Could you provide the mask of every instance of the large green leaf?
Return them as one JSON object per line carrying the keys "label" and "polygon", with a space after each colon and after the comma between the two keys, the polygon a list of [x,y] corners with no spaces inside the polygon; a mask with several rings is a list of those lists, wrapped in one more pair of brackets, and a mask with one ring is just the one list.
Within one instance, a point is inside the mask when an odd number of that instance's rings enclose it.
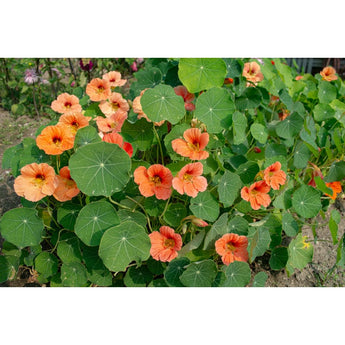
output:
{"label": "large green leaf", "polygon": [[42,252],[36,257],[34,261],[35,263],[35,270],[39,273],[48,278],[56,274],[58,270],[58,259],[52,254],[48,252]]}
{"label": "large green leaf", "polygon": [[249,282],[251,277],[251,271],[249,266],[248,263],[239,261],[235,261],[225,268],[226,281],[223,284],[224,287],[242,287],[246,286]]}
{"label": "large green leaf", "polygon": [[100,242],[101,238],[103,234],[107,229],[120,223],[120,220],[114,208],[111,204],[106,201],[96,201],[88,204],[80,211],[76,221],[75,228],[75,233],[86,245],[91,246],[98,246]]}
{"label": "large green leaf", "polygon": [[237,197],[238,197],[240,189],[242,188],[243,184],[239,176],[238,175],[227,170],[226,170],[224,174],[221,178],[219,182],[218,187],[219,201],[226,207],[232,206],[232,205]]}
{"label": "large green leaf", "polygon": [[173,227],[177,227],[181,223],[182,219],[186,217],[187,215],[187,210],[185,206],[183,204],[179,203],[173,203],[168,206],[168,207],[163,217],[166,222],[171,226]]}
{"label": "large green leaf", "polygon": [[293,162],[294,166],[298,169],[305,168],[307,165],[310,158],[310,151],[306,145],[302,142],[299,142],[296,147],[296,149],[294,153],[294,158]]}
{"label": "large green leaf", "polygon": [[253,262],[257,256],[259,256],[263,255],[268,248],[271,241],[271,239],[269,231],[266,227],[262,226],[253,226],[249,228],[248,237],[248,246],[249,262]]}
{"label": "large green leaf", "polygon": [[219,133],[224,129],[228,129],[232,123],[232,119],[231,114],[234,112],[235,108],[233,101],[231,100],[229,92],[225,89],[219,88],[212,88],[199,96],[196,102],[195,116],[202,122],[207,126],[207,131],[210,133]]}
{"label": "large green leaf", "polygon": [[132,124],[126,120],[122,127],[121,133],[125,140],[136,146],[139,150],[143,151],[151,147],[154,136],[153,128],[153,124],[149,122],[145,119],[141,119]]}
{"label": "large green leaf", "polygon": [[266,127],[259,123],[253,123],[250,128],[251,133],[252,135],[259,143],[264,144],[266,143],[268,136],[268,132],[266,128]]}
{"label": "large green leaf", "polygon": [[209,191],[205,191],[205,192],[198,193],[196,197],[191,199],[190,208],[194,215],[199,218],[212,222],[216,220],[219,214],[219,205],[216,199]]}
{"label": "large green leaf", "polygon": [[75,223],[80,210],[81,210],[82,206],[78,204],[76,204],[69,202],[65,202],[62,206],[58,208],[57,213],[57,221],[65,228],[72,231],[74,230]]}
{"label": "large green leaf", "polygon": [[0,231],[2,236],[8,241],[20,248],[23,248],[27,246],[33,246],[38,245],[41,241],[41,237],[44,226],[43,220],[37,216],[37,213],[35,209],[25,208],[17,208],[9,211],[4,214],[0,220]]}
{"label": "large green leaf", "polygon": [[299,228],[298,224],[294,218],[291,214],[292,213],[284,212],[283,211],[282,220],[282,228],[287,236],[293,237],[296,236],[299,230]]}
{"label": "large green leaf", "polygon": [[302,117],[296,112],[294,112],[285,119],[277,124],[276,129],[277,134],[282,138],[288,139],[291,138],[295,137],[300,131],[303,125],[304,121],[303,117]]}
{"label": "large green leaf", "polygon": [[74,149],[76,150],[80,147],[93,143],[101,142],[102,141],[95,127],[91,126],[88,126],[81,128],[77,131],[74,142]]}
{"label": "large green leaf", "polygon": [[327,175],[324,179],[325,182],[329,182],[340,181],[344,178],[345,178],[345,161],[340,161],[332,164],[329,171]]}
{"label": "large green leaf", "polygon": [[314,120],[318,122],[321,122],[330,118],[334,117],[335,113],[335,111],[327,104],[321,103],[316,105],[313,111],[314,116]]}
{"label": "large green leaf", "polygon": [[176,287],[183,287],[184,285],[180,282],[180,277],[184,271],[186,266],[190,263],[189,259],[185,257],[181,257],[183,258],[177,258],[171,261],[168,266],[164,273],[164,277],[169,286]]}
{"label": "large green leaf", "polygon": [[129,174],[131,167],[131,162],[127,153],[117,145],[112,144],[110,143],[102,142],[87,145],[79,148],[71,157],[69,161],[69,166],[72,179],[76,182],[79,189],[84,193],[88,195],[96,196],[100,195],[109,196],[118,191],[122,190],[129,180]]}
{"label": "large green leaf", "polygon": [[321,208],[321,204],[320,193],[312,187],[307,185],[303,185],[293,193],[292,200],[292,205],[297,213],[301,216],[305,218],[311,218],[317,216]]}
{"label": "large green leaf", "polygon": [[73,263],[64,263],[61,268],[61,277],[63,285],[63,286],[68,287],[82,287],[86,285],[88,279],[87,278],[87,272],[85,267],[80,263],[76,262],[71,262]]}
{"label": "large green leaf", "polygon": [[152,68],[142,69],[138,71],[139,72],[134,73],[136,80],[135,82],[131,84],[131,94],[134,98],[135,97],[139,95],[141,91],[147,88],[152,88],[160,84],[163,78],[162,74],[159,68],[155,67],[150,67]]}
{"label": "large green leaf", "polygon": [[229,232],[227,224],[228,222],[228,213],[223,213],[218,219],[212,226],[210,230],[207,234],[205,238],[204,245],[204,250],[214,248],[215,241],[222,237],[225,234]]}
{"label": "large green leaf", "polygon": [[102,258],[103,262],[108,269],[112,271],[124,271],[131,261],[140,262],[149,258],[151,245],[150,239],[143,227],[132,221],[126,221],[105,231],[101,240],[99,250],[99,256]]}
{"label": "large green leaf", "polygon": [[330,82],[321,80],[319,83],[318,93],[318,97],[320,101],[320,103],[324,103],[328,104],[335,99],[337,95],[337,91],[336,87],[331,84]]}
{"label": "large green leaf", "polygon": [[187,88],[189,92],[194,93],[214,87],[221,87],[227,74],[227,68],[225,62],[220,58],[181,58],[179,62],[179,66],[178,75],[183,84]]}
{"label": "large green leaf", "polygon": [[231,58],[223,58],[223,59],[226,64],[227,69],[227,73],[226,77],[231,78],[239,77],[242,75],[243,63],[242,61],[237,59]]}
{"label": "large green leaf", "polygon": [[268,274],[262,271],[258,273],[257,273],[254,278],[253,285],[251,286],[256,287],[265,287],[266,281],[268,278]]}
{"label": "large green leaf", "polygon": [[151,121],[156,122],[166,120],[173,124],[175,124],[181,120],[184,117],[185,113],[184,101],[182,97],[175,94],[174,90],[171,86],[165,85],[159,85],[154,88],[147,90],[143,95],[140,101],[142,106],[143,111]]}
{"label": "large green leaf", "polygon": [[289,259],[288,263],[295,268],[299,269],[303,269],[308,263],[312,261],[313,255],[313,246],[311,243],[307,243],[306,244],[305,239],[302,235],[303,234],[298,234],[296,238],[290,242],[288,249]]}
{"label": "large green leaf", "polygon": [[190,264],[180,277],[180,281],[187,287],[211,287],[214,280],[215,280],[217,273],[217,266],[213,260],[206,260],[199,262],[194,262]]}
{"label": "large green leaf", "polygon": [[17,258],[13,256],[4,256],[0,255],[0,283],[6,282],[9,279],[14,277],[16,270],[16,266],[15,268],[11,260],[19,261],[18,258]]}
{"label": "large green leaf", "polygon": [[258,88],[251,87],[247,87],[242,94],[237,100],[236,98],[236,108],[240,111],[244,111],[248,109],[253,109],[258,107],[262,101],[262,95]]}
{"label": "large green leaf", "polygon": [[128,221],[130,220],[135,222],[139,225],[146,227],[147,221],[147,220],[144,214],[140,212],[135,211],[133,212],[129,210],[125,209],[119,209],[117,213],[120,220],[120,222]]}
{"label": "large green leaf", "polygon": [[277,247],[272,250],[271,256],[269,262],[270,266],[272,270],[280,270],[286,266],[288,259],[288,251],[286,247]]}
{"label": "large green leaf", "polygon": [[228,228],[229,232],[239,234],[237,235],[247,236],[248,234],[248,222],[244,217],[240,216],[233,216],[228,223]]}
{"label": "large green leaf", "polygon": [[80,262],[81,262],[82,258],[82,256],[80,248],[80,244],[78,238],[74,235],[73,234],[74,237],[66,239],[67,240],[60,241],[57,247],[57,255],[59,256],[63,263]]}
{"label": "large green leaf", "polygon": [[232,116],[233,123],[234,143],[236,145],[243,143],[246,139],[247,120],[246,116],[242,113],[238,111],[235,111]]}
{"label": "large green leaf", "polygon": [[124,282],[127,287],[146,287],[149,282],[153,279],[153,275],[150,271],[146,266],[142,266],[137,268],[133,266],[128,269],[124,278]]}

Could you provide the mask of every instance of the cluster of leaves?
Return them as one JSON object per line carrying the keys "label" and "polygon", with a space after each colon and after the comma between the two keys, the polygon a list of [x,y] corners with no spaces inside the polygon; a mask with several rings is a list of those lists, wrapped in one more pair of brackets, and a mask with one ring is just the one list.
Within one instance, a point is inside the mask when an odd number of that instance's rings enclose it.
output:
{"label": "cluster of leaves", "polygon": [[[73,149],[60,155],[59,165],[68,165],[81,193],[70,201],[61,204],[48,197],[37,203],[22,200],[23,207],[9,211],[0,219],[0,231],[5,240],[0,258],[0,281],[6,281],[15,275],[19,265],[33,266],[39,282],[55,286],[184,286],[191,287],[244,286],[264,286],[267,276],[263,271],[252,277],[250,266],[259,256],[268,255],[270,268],[275,271],[285,269],[289,275],[296,269],[303,269],[313,258],[313,240],[317,239],[317,215],[324,215],[332,201],[326,194],[332,195],[332,190],[326,186],[327,182],[342,181],[345,176],[344,154],[345,150],[345,85],[340,78],[331,82],[322,80],[321,76],[304,75],[303,79],[295,80],[297,73],[280,59],[264,59],[261,68],[264,79],[255,86],[248,86],[248,81],[242,74],[246,59],[181,58],[177,59],[147,59],[144,68],[135,74],[136,81],[131,84],[129,96],[132,101],[143,89],[148,89],[141,98],[142,109],[152,123],[140,118],[131,109],[120,134],[133,146],[133,158],[116,145],[102,142],[94,123],[77,131]],[[133,179],[133,173],[137,167],[161,163],[175,175],[190,161],[174,152],[171,141],[180,137],[196,118],[206,128],[211,138],[206,149],[210,156],[203,161],[203,174],[208,180],[207,190],[192,198],[174,191],[168,200],[158,200],[155,196],[147,198],[143,197]],[[264,169],[279,160],[288,180],[280,189],[270,191],[271,205],[254,211],[249,203],[241,198],[241,189],[252,184]],[[2,164],[17,177],[25,164],[46,162],[56,167],[58,160],[38,149],[34,140],[26,139],[22,143],[6,151]],[[161,225],[168,225],[181,234],[184,244],[176,259],[169,262],[156,261],[150,255],[150,232],[158,230]],[[215,250],[215,242],[228,232],[248,237],[249,263],[236,261],[227,266],[223,264]],[[332,210],[329,225],[334,245],[338,245],[336,265],[345,266],[345,237],[338,237],[339,211]],[[183,85],[196,96],[195,111],[186,111],[180,96],[175,95],[173,87]],[[79,98],[87,116],[102,116],[97,103],[91,103],[80,86],[74,92]],[[194,216],[208,222],[209,226],[202,228],[184,220],[188,216]],[[312,227],[315,239],[308,239],[301,234],[303,224]],[[313,176],[313,165],[318,167],[325,177]],[[290,113],[283,121],[279,116],[282,111]],[[153,123],[165,120],[164,125],[156,128]],[[231,83],[224,83],[225,78],[231,78]],[[314,178],[315,187],[308,184]]]}

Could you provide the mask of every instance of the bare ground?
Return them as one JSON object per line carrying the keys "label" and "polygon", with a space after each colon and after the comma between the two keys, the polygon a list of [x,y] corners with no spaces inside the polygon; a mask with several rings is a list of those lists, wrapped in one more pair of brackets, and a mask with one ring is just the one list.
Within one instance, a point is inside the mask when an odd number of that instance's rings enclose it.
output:
{"label": "bare ground", "polygon": [[[289,278],[284,269],[280,271],[272,271],[268,265],[269,256],[265,255],[258,258],[252,266],[253,270],[253,275],[262,271],[266,272],[268,276],[266,287],[318,287],[322,286],[331,287],[345,286],[345,268],[334,267],[336,259],[336,247],[332,243],[332,239],[329,228],[326,226],[316,230],[320,240],[314,243],[314,252],[313,263],[308,265],[303,271],[297,270]],[[6,149],[19,143],[26,137],[35,137],[35,133],[38,127],[49,122],[49,118],[34,119],[27,116],[22,116],[15,120],[8,112],[0,108],[0,159],[1,163],[3,154]],[[20,205],[20,198],[14,193],[13,186],[14,180],[9,171],[3,170],[0,165],[0,216],[7,211]],[[21,273],[17,279],[6,284],[8,286],[37,286],[38,284],[34,282],[27,270],[21,269]],[[336,204],[331,207],[336,207],[341,212],[342,218],[339,225],[338,238],[340,238],[344,232],[345,226],[345,201],[342,199],[338,199]],[[313,236],[311,229],[306,225],[302,230],[303,235],[312,240]]]}

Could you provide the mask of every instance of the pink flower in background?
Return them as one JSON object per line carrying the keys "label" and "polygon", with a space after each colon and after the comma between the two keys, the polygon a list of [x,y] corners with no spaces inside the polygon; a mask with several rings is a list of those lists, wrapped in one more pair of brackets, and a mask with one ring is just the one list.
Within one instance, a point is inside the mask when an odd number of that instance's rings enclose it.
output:
{"label": "pink flower in background", "polygon": [[133,71],[136,72],[138,70],[137,65],[137,63],[136,62],[132,62],[134,63],[130,66]]}
{"label": "pink flower in background", "polygon": [[72,86],[70,87],[74,87],[75,85],[75,81],[72,81],[70,85]]}
{"label": "pink flower in background", "polygon": [[136,61],[137,64],[142,64],[144,61],[144,59],[142,58],[137,58]]}
{"label": "pink flower in background", "polygon": [[60,78],[62,74],[61,73],[57,68],[52,68],[51,70],[55,72],[58,78]]}
{"label": "pink flower in background", "polygon": [[28,85],[33,84],[37,82],[38,82],[39,78],[37,74],[36,73],[35,69],[28,69],[25,71],[25,75],[24,80]]}
{"label": "pink flower in background", "polygon": [[40,78],[40,83],[44,85],[49,85],[50,83],[48,80]]}

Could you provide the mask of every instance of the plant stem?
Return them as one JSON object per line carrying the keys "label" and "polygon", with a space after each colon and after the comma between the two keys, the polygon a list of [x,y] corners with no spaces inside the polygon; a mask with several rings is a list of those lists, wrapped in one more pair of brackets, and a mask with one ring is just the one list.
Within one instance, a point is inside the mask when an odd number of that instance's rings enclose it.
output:
{"label": "plant stem", "polygon": [[153,232],[150,221],[150,219],[144,207],[134,199],[128,196],[125,197],[130,200],[139,206],[143,211],[144,212],[147,219],[148,227],[149,225],[150,232]]}
{"label": "plant stem", "polygon": [[74,70],[73,65],[71,59],[72,58],[68,58],[68,60],[71,72],[73,76],[75,81],[76,81],[77,78],[75,73]]}
{"label": "plant stem", "polygon": [[110,202],[118,206],[119,207],[130,210],[132,209],[128,207],[117,202],[111,198],[111,196],[108,197],[108,198]]}
{"label": "plant stem", "polygon": [[159,136],[154,124],[153,125],[153,130],[156,136],[160,150],[162,162],[163,166],[164,164],[164,157],[162,148]]}
{"label": "plant stem", "polygon": [[40,117],[36,102],[35,89],[35,85],[33,85],[33,98],[34,106],[37,116],[38,120],[40,120]]}

